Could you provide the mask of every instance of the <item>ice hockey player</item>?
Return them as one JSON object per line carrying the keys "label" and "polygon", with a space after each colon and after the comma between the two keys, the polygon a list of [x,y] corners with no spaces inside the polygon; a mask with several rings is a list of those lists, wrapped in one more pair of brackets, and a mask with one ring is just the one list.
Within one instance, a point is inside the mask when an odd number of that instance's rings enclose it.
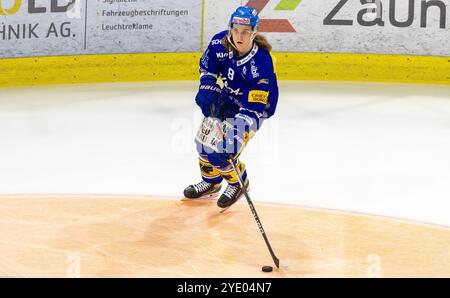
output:
{"label": "ice hockey player", "polygon": [[[249,180],[244,164],[238,158],[249,141],[260,128],[264,121],[274,115],[278,100],[278,87],[275,69],[275,59],[271,53],[272,47],[264,36],[258,33],[259,16],[255,9],[248,7],[240,6],[231,16],[228,30],[216,34],[212,39],[200,60],[200,85],[195,100],[205,117],[196,139],[202,182],[188,186],[184,191],[185,198],[195,199],[218,196],[222,181],[226,180],[228,185],[216,204],[221,208],[227,208],[236,202],[243,194],[236,175],[230,162],[232,158],[248,190]],[[219,129],[222,136],[213,141],[208,137],[208,133],[218,127],[217,123],[223,123]],[[222,88],[218,83],[219,76],[224,84]],[[218,119],[215,123],[212,119]]]}

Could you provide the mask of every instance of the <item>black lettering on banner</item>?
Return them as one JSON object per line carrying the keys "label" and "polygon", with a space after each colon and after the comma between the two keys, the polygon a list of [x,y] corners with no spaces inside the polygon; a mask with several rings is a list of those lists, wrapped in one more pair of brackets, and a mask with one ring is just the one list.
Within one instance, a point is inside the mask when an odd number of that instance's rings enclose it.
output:
{"label": "black lettering on banner", "polygon": [[[382,20],[383,6],[381,2],[382,1],[366,0],[361,0],[362,5],[369,4],[375,4],[377,8],[364,9],[359,12],[357,18],[358,23],[362,26],[373,26],[377,25],[380,26],[384,26],[384,21]],[[364,19],[364,15],[369,14],[374,14],[372,13],[376,13],[376,17],[374,20],[370,21],[365,21]]]}
{"label": "black lettering on banner", "polygon": [[22,39],[26,39],[39,38],[38,34],[35,32],[39,25],[40,24],[36,23],[34,24],[30,24],[4,25],[0,25],[0,40],[10,40],[15,39],[17,40]]}
{"label": "black lettering on banner", "polygon": [[33,28],[31,24],[29,26],[29,39],[33,38],[31,37],[34,36],[34,38],[39,38],[39,36],[34,32],[38,26],[40,24],[34,24]]}
{"label": "black lettering on banner", "polygon": [[31,13],[44,13],[46,12],[46,8],[44,7],[36,7],[36,5],[35,0],[28,0],[28,12]]}
{"label": "black lettering on banner", "polygon": [[52,0],[51,3],[51,12],[66,12],[70,6],[74,4],[76,0],[71,0],[67,5],[59,6],[58,5],[58,0]]}
{"label": "black lettering on banner", "polygon": [[433,6],[438,7],[440,10],[440,28],[445,30],[446,26],[446,5],[441,1],[434,0],[432,1],[422,1],[421,6],[421,27],[426,29],[427,25],[427,13],[429,8]]}
{"label": "black lettering on banner", "polygon": [[333,19],[336,15],[348,1],[349,0],[340,0],[340,1],[327,16],[324,20],[323,24],[326,25],[353,25],[353,21],[351,20],[337,20]]}
{"label": "black lettering on banner", "polygon": [[[58,0],[51,0],[50,11],[51,12],[53,13],[64,12],[68,11],[69,7],[74,4],[76,0],[71,0],[68,4],[61,6],[58,4]],[[44,13],[48,10],[47,9],[46,7],[36,7],[36,0],[28,0],[28,12],[31,13]]]}
{"label": "black lettering on banner", "polygon": [[389,15],[391,24],[396,27],[407,27],[411,26],[414,20],[414,0],[409,0],[408,16],[407,20],[403,22],[399,21],[396,20],[395,15],[396,0],[391,0],[390,2]]}
{"label": "black lettering on banner", "polygon": [[[389,21],[392,26],[400,28],[404,28],[412,26],[416,16],[415,6],[416,0],[400,0],[384,0],[389,3]],[[374,7],[361,9],[357,15],[357,23],[362,26],[385,26],[385,22],[383,16],[383,5],[382,0],[360,0],[361,4],[364,5],[371,4],[376,6]],[[447,5],[441,0],[417,0],[421,2],[420,11],[420,28],[427,28],[428,13],[431,11],[437,12],[433,9],[439,9],[439,28],[444,29],[446,28]],[[351,26],[353,25],[353,20],[340,20],[335,18],[336,16],[348,2],[348,0],[340,0],[337,4],[325,18],[323,22],[324,25]],[[407,11],[407,20],[398,20],[397,15],[397,10],[401,10],[403,12]],[[376,18],[372,20],[364,20],[365,15],[376,13]],[[407,9],[398,8],[398,2],[409,5]]]}
{"label": "black lettering on banner", "polygon": [[55,37],[58,37],[58,35],[55,24],[53,22],[50,24],[50,28],[49,29],[46,37],[49,38],[52,33]]}
{"label": "black lettering on banner", "polygon": [[59,30],[59,35],[58,32],[57,27],[53,21],[50,25],[46,38],[49,38],[51,34],[52,35],[55,37],[60,37],[58,36],[65,37],[70,37],[71,31],[69,25],[72,23],[68,22],[65,22],[60,25]]}
{"label": "black lettering on banner", "polygon": [[60,27],[60,33],[62,37],[70,37],[71,35],[71,29],[70,27],[71,23],[69,22],[63,22]]}

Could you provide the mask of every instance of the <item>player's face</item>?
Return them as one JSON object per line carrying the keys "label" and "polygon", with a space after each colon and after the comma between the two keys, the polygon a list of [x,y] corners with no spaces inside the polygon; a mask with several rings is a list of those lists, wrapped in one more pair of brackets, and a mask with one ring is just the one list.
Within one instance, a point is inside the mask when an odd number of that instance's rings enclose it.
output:
{"label": "player's face", "polygon": [[234,24],[231,30],[233,41],[236,47],[240,54],[244,54],[250,51],[252,47],[252,40],[251,40],[253,32],[252,27],[248,25],[244,25]]}

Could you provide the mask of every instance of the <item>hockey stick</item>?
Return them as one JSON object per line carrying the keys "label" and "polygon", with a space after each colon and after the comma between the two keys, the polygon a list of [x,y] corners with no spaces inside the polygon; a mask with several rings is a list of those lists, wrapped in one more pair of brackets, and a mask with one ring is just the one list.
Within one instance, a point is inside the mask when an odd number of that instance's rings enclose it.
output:
{"label": "hockey stick", "polygon": [[241,176],[238,171],[233,159],[234,158],[230,158],[229,162],[230,162],[238,178],[239,183],[242,189],[247,200],[249,206],[252,212],[254,218],[257,224],[266,244],[268,248],[272,258],[277,268],[283,267],[284,268],[288,268],[287,263],[284,262],[279,260],[275,254],[270,244],[267,236],[254,206],[245,186]]}

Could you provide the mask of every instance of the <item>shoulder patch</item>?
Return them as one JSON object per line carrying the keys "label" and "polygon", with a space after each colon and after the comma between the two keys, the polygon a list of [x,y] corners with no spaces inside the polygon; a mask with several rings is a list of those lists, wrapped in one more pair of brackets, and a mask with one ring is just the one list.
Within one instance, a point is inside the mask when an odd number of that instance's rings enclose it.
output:
{"label": "shoulder patch", "polygon": [[258,103],[267,104],[268,102],[268,98],[269,92],[264,91],[260,90],[252,90],[249,92],[248,101],[250,103]]}

